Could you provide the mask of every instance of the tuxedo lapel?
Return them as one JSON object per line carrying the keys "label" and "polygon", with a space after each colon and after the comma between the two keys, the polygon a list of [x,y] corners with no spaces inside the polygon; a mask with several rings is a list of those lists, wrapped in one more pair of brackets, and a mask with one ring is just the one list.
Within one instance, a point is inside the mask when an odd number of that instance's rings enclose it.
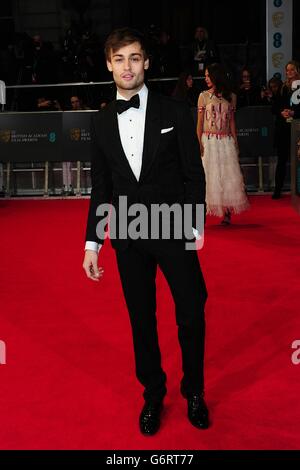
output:
{"label": "tuxedo lapel", "polygon": [[110,140],[109,144],[111,148],[113,156],[118,160],[118,163],[123,170],[127,174],[128,174],[135,183],[137,182],[136,178],[131,168],[122,146],[119,130],[116,106],[115,100],[111,105],[109,111],[108,119],[106,121],[106,126],[107,126],[105,134],[108,138],[110,135]]}
{"label": "tuxedo lapel", "polygon": [[160,128],[161,130],[160,121],[161,123],[160,114],[160,106],[159,97],[152,94],[149,90],[147,105],[145,124],[144,144],[143,149],[142,165],[140,177],[140,183],[147,174],[150,169],[153,162],[154,161],[160,138]]}

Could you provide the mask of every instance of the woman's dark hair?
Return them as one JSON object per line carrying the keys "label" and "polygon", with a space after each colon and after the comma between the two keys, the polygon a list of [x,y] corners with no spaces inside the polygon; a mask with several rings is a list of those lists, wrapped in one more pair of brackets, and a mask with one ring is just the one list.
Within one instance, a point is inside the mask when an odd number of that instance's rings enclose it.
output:
{"label": "woman's dark hair", "polygon": [[206,68],[208,72],[210,79],[214,86],[217,94],[221,94],[227,101],[231,102],[232,98],[232,87],[229,80],[225,70],[221,64],[218,63],[214,63],[207,66]]}
{"label": "woman's dark hair", "polygon": [[192,74],[188,71],[184,71],[179,75],[178,80],[173,91],[172,96],[177,97],[180,99],[185,99],[188,93],[188,88],[187,83],[186,83],[189,76],[192,77]]}
{"label": "woman's dark hair", "polygon": [[178,79],[174,89],[171,95],[172,97],[185,102],[191,106],[196,106],[198,97],[198,93],[196,91],[195,87],[191,86],[191,87],[188,86],[187,81],[190,76],[193,85],[193,77],[190,71],[186,70],[186,71],[181,72]]}
{"label": "woman's dark hair", "polygon": [[281,87],[283,84],[282,80],[278,77],[277,76],[273,76],[273,77],[269,79],[268,83],[268,87],[269,89],[271,84],[275,84],[279,87],[277,88],[281,88]]}
{"label": "woman's dark hair", "polygon": [[141,46],[141,48],[144,54],[144,59],[148,58],[146,39],[143,34],[139,31],[132,28],[125,27],[123,28],[116,29],[110,33],[106,40],[104,47],[104,51],[106,60],[110,61],[111,57],[111,53],[114,53],[123,47],[135,43],[133,42],[138,42]]}

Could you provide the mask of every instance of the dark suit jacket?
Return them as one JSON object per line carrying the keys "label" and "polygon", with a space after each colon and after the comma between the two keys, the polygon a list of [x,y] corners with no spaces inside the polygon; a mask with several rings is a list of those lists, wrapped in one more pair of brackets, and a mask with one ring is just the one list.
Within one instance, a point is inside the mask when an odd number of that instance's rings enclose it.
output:
{"label": "dark suit jacket", "polygon": [[[200,154],[199,144],[191,111],[186,104],[165,96],[149,91],[146,114],[142,167],[139,181],[136,180],[122,147],[118,126],[116,102],[112,102],[96,114],[94,118],[94,138],[95,142],[91,173],[92,187],[86,234],[86,240],[103,243],[104,233],[97,237],[96,228],[100,218],[96,216],[96,211],[99,204],[112,202],[118,212],[118,206],[119,196],[127,196],[128,204],[141,203],[148,206],[154,203],[181,204],[188,203],[193,205],[193,227],[195,219],[195,204],[205,204],[205,177]],[[111,241],[114,248],[123,249],[129,244],[128,240],[115,239]],[[161,129],[173,128],[171,132],[161,133]]]}

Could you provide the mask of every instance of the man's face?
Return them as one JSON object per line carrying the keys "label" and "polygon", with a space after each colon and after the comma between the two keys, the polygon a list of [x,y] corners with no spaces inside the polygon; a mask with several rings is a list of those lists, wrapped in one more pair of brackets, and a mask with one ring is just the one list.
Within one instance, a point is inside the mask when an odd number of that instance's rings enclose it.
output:
{"label": "man's face", "polygon": [[107,67],[109,71],[113,73],[113,77],[119,92],[129,98],[139,91],[142,87],[144,82],[144,71],[149,68],[149,60],[144,58],[144,54],[139,43],[136,42],[129,45],[125,46],[114,52],[111,52],[110,61],[107,61]]}

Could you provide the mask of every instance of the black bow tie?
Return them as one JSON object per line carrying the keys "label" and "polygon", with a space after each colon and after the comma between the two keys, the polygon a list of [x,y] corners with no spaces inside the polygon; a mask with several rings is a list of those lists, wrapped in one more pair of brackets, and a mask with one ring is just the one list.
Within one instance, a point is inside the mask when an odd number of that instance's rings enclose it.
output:
{"label": "black bow tie", "polygon": [[139,95],[137,94],[133,96],[132,96],[130,100],[126,100],[120,99],[116,100],[117,111],[119,115],[120,114],[132,107],[139,108],[140,104],[140,102]]}

